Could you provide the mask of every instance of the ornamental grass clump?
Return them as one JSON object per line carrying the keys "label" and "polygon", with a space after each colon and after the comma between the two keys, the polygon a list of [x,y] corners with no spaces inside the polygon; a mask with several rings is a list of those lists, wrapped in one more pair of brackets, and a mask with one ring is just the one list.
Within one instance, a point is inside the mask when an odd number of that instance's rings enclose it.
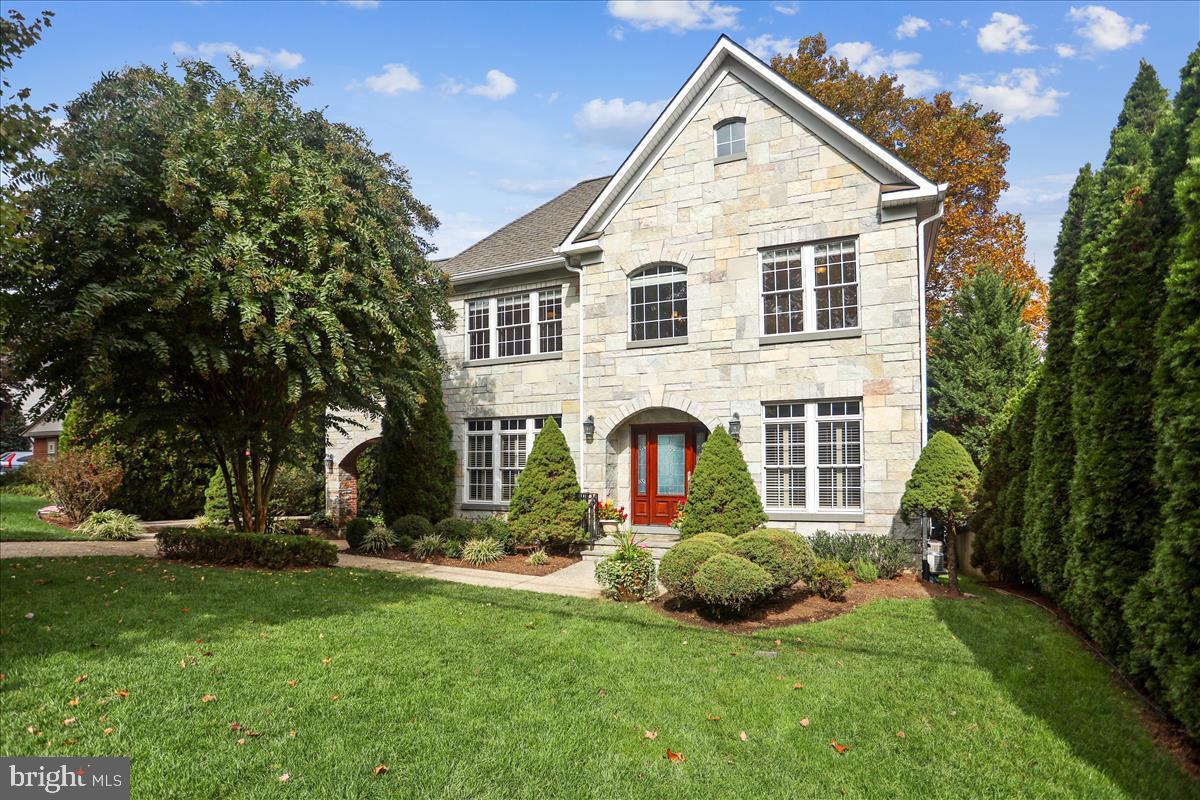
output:
{"label": "ornamental grass clump", "polygon": [[543,566],[549,563],[550,557],[543,548],[538,548],[529,554],[525,561],[528,566]]}
{"label": "ornamental grass clump", "polygon": [[385,527],[380,526],[371,528],[364,537],[358,549],[362,553],[380,554],[395,546],[395,536]]}
{"label": "ornamental grass clump", "polygon": [[130,541],[136,539],[138,534],[143,531],[137,516],[126,514],[118,510],[102,510],[93,513],[77,528],[77,532],[88,536],[93,539],[115,541]]}
{"label": "ornamental grass clump", "polygon": [[504,546],[496,539],[489,537],[468,540],[462,547],[461,554],[461,560],[476,566],[481,566],[497,562],[503,558],[505,554]]}
{"label": "ornamental grass clump", "polygon": [[446,540],[440,535],[435,533],[422,536],[415,541],[410,551],[419,558],[427,558],[434,557],[443,553],[446,548]]}

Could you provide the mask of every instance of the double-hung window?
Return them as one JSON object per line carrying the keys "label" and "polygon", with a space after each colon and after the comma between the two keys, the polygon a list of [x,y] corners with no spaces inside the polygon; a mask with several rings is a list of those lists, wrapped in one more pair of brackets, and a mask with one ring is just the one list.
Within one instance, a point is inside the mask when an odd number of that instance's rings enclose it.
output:
{"label": "double-hung window", "polygon": [[543,288],[535,291],[467,301],[467,357],[469,361],[505,358],[515,358],[562,352],[563,344],[562,322],[563,308],[562,288]]}
{"label": "double-hung window", "polygon": [[846,239],[809,245],[794,245],[769,249],[761,252],[762,333],[767,336],[826,331],[851,330],[860,327],[858,263],[856,239]]}
{"label": "double-hung window", "polygon": [[[547,417],[526,418],[472,419],[467,422],[465,502],[470,503],[506,503],[510,501],[520,474],[524,468],[536,434],[541,430]],[[561,415],[552,415],[556,422],[561,425]]]}
{"label": "double-hung window", "polygon": [[816,513],[855,511],[862,509],[863,460],[862,455],[862,402],[856,400],[845,400],[766,404],[764,408],[764,503],[767,509]]}
{"label": "double-hung window", "polygon": [[630,279],[630,341],[635,342],[645,342],[669,340],[687,340],[687,271],[681,266],[670,264],[658,264],[646,267],[633,274]]}

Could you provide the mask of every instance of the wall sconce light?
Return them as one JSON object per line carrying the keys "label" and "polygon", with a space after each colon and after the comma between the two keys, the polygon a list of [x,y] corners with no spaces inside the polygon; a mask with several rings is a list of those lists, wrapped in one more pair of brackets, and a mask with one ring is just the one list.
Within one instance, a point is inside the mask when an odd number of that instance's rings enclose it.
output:
{"label": "wall sconce light", "polygon": [[325,468],[327,472],[332,472],[334,460],[331,454],[326,454],[324,460]]}
{"label": "wall sconce light", "polygon": [[583,421],[583,430],[585,437],[588,442],[592,442],[595,434],[595,423],[594,416],[590,415]]}
{"label": "wall sconce light", "polygon": [[729,420],[728,429],[729,434],[736,440],[740,438],[741,419],[738,413],[734,412]]}

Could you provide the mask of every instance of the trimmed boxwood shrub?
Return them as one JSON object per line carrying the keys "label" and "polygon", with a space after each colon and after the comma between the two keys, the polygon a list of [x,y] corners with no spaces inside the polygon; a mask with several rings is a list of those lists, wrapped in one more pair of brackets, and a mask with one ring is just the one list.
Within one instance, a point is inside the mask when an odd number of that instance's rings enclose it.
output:
{"label": "trimmed boxwood shrub", "polygon": [[799,535],[787,531],[763,529],[749,532],[735,539],[728,548],[728,552],[746,559],[766,570],[772,577],[774,589],[781,589],[791,585],[812,571],[814,560],[810,547]]}
{"label": "trimmed boxwood shrub", "polygon": [[172,528],[157,533],[158,550],[162,557],[220,565],[250,565],[274,569],[293,567],[332,566],[337,563],[337,549],[333,543],[315,537],[301,536],[280,536],[236,532],[220,529]]}
{"label": "trimmed boxwood shrub", "polygon": [[718,426],[705,443],[694,469],[682,515],[675,523],[682,538],[686,539],[707,531],[716,531],[732,536],[742,535],[767,521],[759,495],[738,445],[722,426]]}
{"label": "trimmed boxwood shrub", "polygon": [[457,517],[449,517],[439,521],[432,529],[432,532],[438,534],[447,542],[456,542],[461,544],[476,536],[475,525],[471,520]]}
{"label": "trimmed boxwood shrub", "polygon": [[829,559],[817,559],[812,572],[806,582],[810,589],[823,598],[832,600],[844,597],[845,592],[852,586],[853,581],[849,570],[839,562]]}
{"label": "trimmed boxwood shrub", "polygon": [[727,553],[717,553],[704,562],[695,575],[693,581],[697,596],[705,603],[716,611],[741,611],[763,600],[775,590],[775,580],[766,570],[744,558]]}
{"label": "trimmed boxwood shrub", "polygon": [[350,548],[357,550],[361,545],[368,532],[375,526],[372,520],[366,517],[355,517],[346,524],[344,530],[344,534]]}
{"label": "trimmed boxwood shrub", "polygon": [[728,548],[735,540],[735,538],[722,533],[710,531],[697,534],[689,539],[691,541],[705,541],[715,543],[724,548]]}
{"label": "trimmed boxwood shrub", "polygon": [[723,552],[725,548],[720,543],[690,539],[680,542],[669,549],[662,558],[659,568],[659,580],[673,595],[680,598],[693,599],[697,596],[693,580],[696,573],[709,558]]}
{"label": "trimmed boxwood shrub", "polygon": [[411,514],[396,518],[390,525],[390,530],[398,539],[405,538],[414,541],[424,536],[430,535],[435,532],[433,524],[427,519],[419,515]]}

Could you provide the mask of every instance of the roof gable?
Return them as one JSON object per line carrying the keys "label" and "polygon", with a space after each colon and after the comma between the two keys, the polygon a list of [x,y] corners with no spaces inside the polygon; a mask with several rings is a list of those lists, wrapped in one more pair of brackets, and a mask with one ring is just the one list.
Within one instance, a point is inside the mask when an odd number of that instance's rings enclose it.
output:
{"label": "roof gable", "polygon": [[726,77],[730,73],[794,118],[816,136],[885,186],[889,201],[911,201],[939,197],[939,187],[777,73],[759,59],[723,34],[709,53],[676,94],[621,166],[578,219],[557,250],[560,254],[593,249],[595,240],[691,119]]}

